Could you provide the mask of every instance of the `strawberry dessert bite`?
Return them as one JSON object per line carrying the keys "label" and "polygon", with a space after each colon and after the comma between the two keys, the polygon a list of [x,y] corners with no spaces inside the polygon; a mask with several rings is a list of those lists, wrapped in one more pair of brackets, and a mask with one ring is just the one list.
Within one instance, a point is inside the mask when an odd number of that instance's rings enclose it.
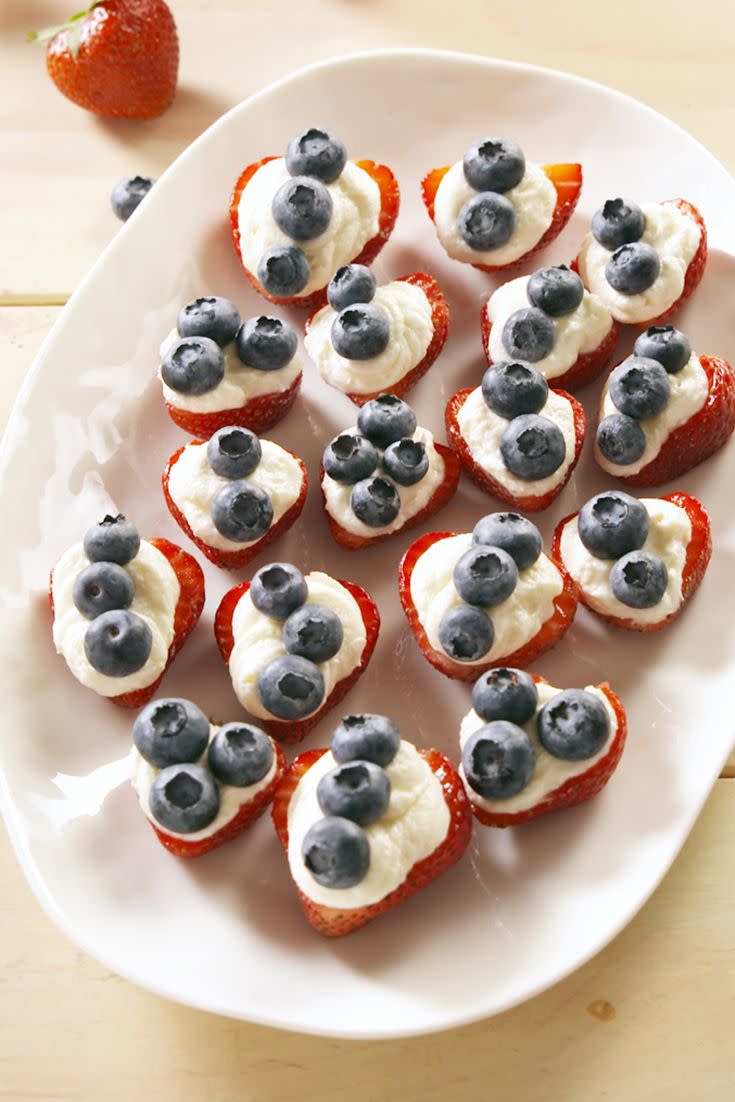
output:
{"label": "strawberry dessert bite", "polygon": [[582,184],[582,172],[580,164],[561,164],[541,166],[526,161],[524,154],[515,142],[499,138],[484,138],[469,147],[460,162],[428,172],[422,183],[423,200],[436,228],[440,242],[449,256],[485,271],[494,271],[519,264],[555,239],[567,223],[578,201]]}
{"label": "strawberry dessert bite", "polygon": [[348,263],[371,264],[391,235],[399,209],[400,195],[397,181],[390,169],[371,160],[349,161],[343,141],[328,130],[312,127],[290,140],[284,157],[269,156],[246,167],[237,180],[230,201],[230,218],[233,241],[248,279],[259,293],[273,302],[313,307],[323,301],[325,287],[336,269]]}
{"label": "strawberry dessert bite", "polygon": [[630,200],[615,198],[606,201],[593,217],[591,231],[584,240],[575,264],[587,288],[597,296],[618,322],[640,326],[659,323],[679,308],[701,281],[707,258],[707,235],[704,222],[698,210],[682,198],[638,205]]}
{"label": "strawberry dessert bite", "polygon": [[386,391],[402,396],[426,373],[441,351],[449,331],[449,307],[434,278],[422,273],[405,276],[379,287],[368,267],[354,264],[338,269],[327,289],[328,302],[310,317],[306,325],[305,348],[326,382],[345,393],[355,404],[360,405]]}
{"label": "strawberry dessert bite", "polygon": [[471,838],[472,814],[462,783],[450,761],[440,751],[419,749],[401,738],[398,728],[386,715],[347,715],[332,735],[330,747],[308,751],[295,759],[277,789],[271,814],[307,919],[321,935],[340,936],[359,928],[428,885],[461,858]]}
{"label": "strawberry dessert bite", "polygon": [[618,329],[609,310],[596,296],[586,291],[578,274],[563,266],[540,268],[530,276],[521,276],[502,285],[491,294],[481,313],[483,348],[489,364],[513,360],[533,364],[554,388],[574,389],[591,381],[608,365],[616,345]]}
{"label": "strawberry dessert bite", "polygon": [[456,491],[460,469],[459,460],[451,449],[435,442],[431,432],[419,426],[412,408],[394,394],[382,394],[362,407],[358,415],[356,430],[344,432],[332,440],[323,453],[321,469],[321,489],[330,529],[335,540],[347,550],[360,550],[422,521],[445,505]]}
{"label": "strawberry dessert bite", "polygon": [[107,515],[86,533],[83,542],[71,546],[51,572],[49,595],[53,618],[53,639],[57,652],[63,656],[72,674],[84,685],[121,706],[140,708],[153,696],[167,668],[195,626],[204,605],[204,580],[201,568],[191,556],[166,539],[141,540],[136,528],[122,515]]}
{"label": "strawberry dessert bite", "polygon": [[470,477],[485,491],[518,509],[533,511],[545,509],[559,494],[570,478],[582,449],[586,425],[583,409],[576,400],[564,392],[551,390],[542,374],[531,365],[518,362],[501,362],[488,367],[480,387],[460,391],[450,398],[445,414],[448,437]]}
{"label": "strawberry dessert bite", "polygon": [[608,782],[620,760],[628,733],[624,706],[607,684],[579,689],[557,689],[546,682],[519,669],[501,668],[484,673],[472,687],[472,708],[463,718],[460,729],[461,762],[460,771],[476,819],[485,826],[504,827],[526,822],[551,812],[576,805],[596,796]]}
{"label": "strawberry dessert bite", "polygon": [[516,513],[493,513],[480,520],[472,533],[432,532],[418,538],[407,551],[399,567],[399,592],[404,611],[424,657],[442,673],[454,679],[473,681],[484,671],[503,664],[525,667],[556,644],[572,623],[578,603],[577,585],[561,564],[543,553],[540,532],[531,522]]}
{"label": "strawberry dessert bite", "polygon": [[678,477],[708,458],[726,443],[735,428],[735,372],[725,360],[693,353],[687,336],[670,325],[649,327],[636,341],[633,354],[613,371],[603,390],[595,448],[595,459],[605,471],[632,485],[647,486],[659,484]]}
{"label": "strawberry dessert bite", "polygon": [[296,332],[278,318],[263,315],[249,318],[242,325],[238,309],[231,301],[218,296],[196,298],[179,312],[177,324],[162,344],[159,376],[167,409],[173,421],[191,435],[205,439],[221,427],[236,425],[261,433],[283,418],[295,401],[301,382],[302,372]]}
{"label": "strawberry dessert bite", "polygon": [[606,621],[629,630],[649,632],[663,628],[678,614],[701,582],[711,557],[712,543],[709,517],[699,501],[683,492],[674,493],[661,498],[637,499],[620,490],[598,493],[577,512],[561,521],[554,534],[553,551],[578,584],[581,602]]}
{"label": "strawberry dessert bite", "polygon": [[325,713],[340,701],[366,668],[377,642],[380,622],[377,606],[361,587],[316,570],[306,575],[289,563],[272,563],[259,569],[250,581],[230,589],[221,602],[215,618],[215,634],[220,653],[227,664],[235,693],[243,706],[274,737],[283,742],[299,742]]}
{"label": "strawberry dessert bite", "polygon": [[143,811],[161,843],[177,857],[191,858],[200,856],[241,834],[269,805],[285,769],[285,759],[282,751],[260,728],[239,722],[231,722],[219,727],[212,725],[199,708],[189,700],[177,698],[152,700],[137,717],[133,729],[133,746],[130,756],[130,777]]}
{"label": "strawberry dessert bite", "polygon": [[250,430],[235,425],[220,429],[206,442],[193,442],[179,449],[169,460],[162,479],[165,500],[174,518],[185,533],[215,565],[230,569],[241,568],[291,526],[301,513],[306,499],[308,478],[302,459],[271,441],[260,439]]}

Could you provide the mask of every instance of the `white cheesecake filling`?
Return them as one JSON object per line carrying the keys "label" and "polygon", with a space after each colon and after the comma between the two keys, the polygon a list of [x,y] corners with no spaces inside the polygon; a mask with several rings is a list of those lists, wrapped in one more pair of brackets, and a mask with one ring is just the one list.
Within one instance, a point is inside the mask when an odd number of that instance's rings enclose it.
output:
{"label": "white cheesecake filling", "polygon": [[113,697],[144,688],[156,680],[166,667],[169,648],[174,636],[174,619],[180,591],[178,579],[172,566],[163,554],[151,544],[142,540],[136,557],[122,568],[130,575],[135,587],[135,596],[128,610],[138,615],[148,624],[152,634],[152,648],[146,663],[138,670],[123,677],[112,677],[99,672],[89,662],[84,651],[84,641],[87,629],[93,621],[84,617],[73,602],[73,588],[77,577],[90,563],[80,542],[66,551],[53,569],[52,592],[54,607],[53,639],[57,652],[63,655],[73,675],[84,685],[104,697]]}
{"label": "white cheesecake filling", "polygon": [[486,404],[480,386],[471,392],[458,412],[457,417],[459,428],[476,463],[491,477],[501,484],[515,497],[542,496],[552,491],[564,481],[575,457],[576,439],[573,408],[568,399],[561,394],[550,390],[544,407],[539,411],[539,415],[553,421],[559,428],[564,438],[566,451],[564,459],[555,472],[545,478],[532,481],[523,480],[514,475],[505,465],[501,452],[501,438],[511,422],[492,411]]}
{"label": "white cheesecake filling", "polygon": [[589,233],[583,241],[578,258],[579,273],[588,289],[599,297],[615,319],[623,323],[637,324],[653,320],[671,307],[683,292],[686,271],[700,244],[701,232],[696,222],[674,206],[657,203],[641,204],[646,222],[641,241],[650,245],[658,251],[661,263],[659,275],[651,286],[642,292],[630,295],[621,294],[610,285],[605,275],[605,269],[613,253],[605,248]]}
{"label": "white cheesecake filling", "polygon": [[466,181],[462,161],[458,161],[443,177],[436,192],[434,207],[434,219],[439,239],[449,256],[455,259],[475,264],[493,265],[506,265],[520,258],[538,243],[551,224],[557,201],[557,192],[552,182],[540,166],[527,162],[523,178],[516,186],[504,193],[515,209],[516,226],[509,240],[493,249],[477,251],[468,245],[459,233],[458,218],[461,209],[469,199],[480,193]]}
{"label": "white cheesecake filling", "polygon": [[[484,797],[474,790],[468,782],[462,764],[459,769],[469,800],[477,807],[491,814],[514,814],[529,810],[570,779],[586,772],[604,757],[609,751],[618,729],[617,718],[607,695],[595,686],[586,686],[585,691],[592,694],[603,702],[610,720],[610,729],[608,737],[597,753],[581,761],[568,761],[555,757],[544,748],[538,736],[537,717],[542,707],[562,690],[542,682],[537,684],[538,694],[538,708],[533,717],[522,726],[529,736],[536,755],[534,772],[527,786],[514,796],[507,799],[492,799]],[[463,718],[460,729],[460,746],[462,750],[469,738],[487,723],[472,708]]]}
{"label": "white cheesecake filling", "polygon": [[641,549],[662,559],[668,570],[667,587],[660,602],[651,608],[641,609],[632,608],[617,599],[612,592],[609,579],[615,561],[598,559],[585,548],[579,536],[577,517],[570,518],[562,532],[560,550],[563,563],[580,586],[589,605],[603,615],[634,621],[643,625],[659,623],[680,608],[682,601],[682,581],[688,546],[692,536],[691,522],[685,510],[672,502],[656,498],[640,499],[648,511],[650,524],[648,536]]}
{"label": "white cheesecake filling", "polygon": [[[671,387],[669,399],[663,410],[654,416],[638,421],[646,439],[645,450],[638,461],[625,465],[616,465],[605,458],[597,447],[596,458],[601,467],[608,472],[619,477],[636,474],[656,458],[671,433],[689,420],[705,405],[709,392],[709,382],[698,356],[693,353],[686,365],[678,372],[668,376]],[[602,393],[600,405],[600,419],[620,413],[609,395],[608,378]]]}
{"label": "white cheesecake filling", "polygon": [[440,781],[411,743],[401,741],[396,757],[385,769],[391,785],[389,807],[381,818],[364,829],[370,844],[370,864],[365,878],[353,887],[342,889],[324,887],[315,880],[304,863],[301,847],[308,830],[323,817],[317,798],[318,781],[338,765],[329,750],[303,775],[294,791],[288,807],[288,859],[291,873],[298,889],[319,905],[343,909],[364,907],[378,902],[403,883],[414,865],[429,856],[446,838],[450,824],[450,814]]}
{"label": "white cheesecake filling", "polygon": [[421,288],[404,280],[397,280],[377,288],[372,303],[388,312],[390,326],[390,337],[388,345],[382,353],[368,360],[349,360],[339,355],[331,342],[331,327],[338,313],[328,305],[319,310],[312,320],[304,340],[305,349],[327,383],[347,393],[368,394],[389,389],[422,361],[432,340],[434,331],[431,303]]}
{"label": "white cheesecake filling", "polygon": [[[200,830],[188,833],[178,833],[158,821],[151,811],[149,802],[151,789],[161,770],[147,761],[139,752],[137,747],[133,746],[130,753],[130,777],[131,783],[138,796],[141,808],[146,816],[155,826],[168,835],[185,841],[196,842],[211,836],[223,828],[239,813],[243,806],[249,803],[272,782],[277,770],[277,758],[275,751],[272,763],[268,771],[259,781],[247,786],[237,786],[226,784],[215,778],[219,793],[219,810],[212,822]],[[207,750],[201,756],[194,764],[207,768]],[[220,728],[210,725],[210,743]]]}
{"label": "white cheesecake filling", "polygon": [[[474,662],[456,663],[465,667],[496,661],[512,654],[531,640],[554,613],[554,600],[563,591],[563,581],[558,569],[543,552],[534,564],[518,573],[518,582],[512,594],[503,602],[486,610],[494,626],[494,641],[489,651]],[[464,603],[454,586],[453,573],[458,559],[473,546],[471,533],[465,533],[442,539],[433,544],[420,556],[413,569],[410,586],[411,597],[430,644],[437,652],[444,653],[439,637],[439,626],[444,614]]]}
{"label": "white cheesecake filling", "polygon": [[[248,590],[240,599],[234,611],[232,625],[234,645],[229,661],[229,668],[235,693],[245,709],[252,715],[260,719],[275,718],[262,704],[257,687],[258,676],[269,662],[287,653],[282,640],[282,623],[267,616],[255,609]],[[323,676],[325,691],[321,706],[339,681],[350,675],[359,664],[367,641],[367,634],[359,605],[353,596],[339,581],[324,573],[316,571],[306,575],[308,591],[307,603],[324,605],[334,611],[342,622],[344,635],[341,649],[329,660],[317,664]]]}
{"label": "white cheesecake filling", "polygon": [[285,158],[275,158],[259,168],[250,179],[242,193],[238,209],[241,257],[245,268],[256,276],[263,254],[275,246],[295,245],[303,251],[310,266],[310,280],[296,297],[304,297],[325,286],[339,267],[352,261],[361,253],[365,245],[378,233],[381,198],[379,186],[370,175],[353,162],[348,161],[339,177],[331,183],[325,185],[331,196],[333,205],[332,216],[326,229],[317,237],[304,241],[296,241],[286,235],[277,225],[272,214],[272,201],[281,185],[292,178],[286,167]]}
{"label": "white cheesecake filling", "polygon": [[[572,367],[580,356],[591,353],[600,346],[609,333],[613,323],[612,315],[600,299],[585,290],[581,304],[573,311],[561,317],[549,318],[554,328],[554,343],[550,353],[533,364],[549,381],[565,373]],[[491,294],[486,306],[487,317],[492,325],[487,346],[488,358],[495,364],[512,358],[504,347],[502,337],[505,324],[515,312],[531,307],[527,294],[529,276],[521,276],[504,284]]]}
{"label": "white cheesecake filling", "polygon": [[[212,518],[212,503],[217,494],[233,481],[217,474],[211,469],[207,460],[207,446],[203,443],[188,444],[170,470],[168,492],[196,536],[210,546],[224,551],[235,552],[251,547],[261,539],[244,542],[229,540],[218,531]],[[262,457],[254,471],[242,480],[268,493],[273,507],[272,528],[295,503],[301,491],[304,476],[300,465],[290,453],[270,440],[261,439]]]}
{"label": "white cheesecake filling", "polygon": [[[302,363],[298,351],[286,366],[272,371],[264,371],[244,365],[238,357],[234,341],[222,349],[225,362],[225,374],[219,384],[208,392],[198,395],[186,395],[172,389],[165,384],[159,371],[165,401],[173,407],[193,413],[208,413],[231,409],[239,409],[252,399],[268,394],[280,393],[288,389],[302,372]],[[162,361],[171,347],[183,339],[177,329],[173,329],[161,345],[160,352]]]}
{"label": "white cheesecake filling", "polygon": [[426,506],[445,478],[445,463],[434,444],[433,434],[425,428],[418,426],[411,438],[424,444],[429,464],[426,474],[419,482],[409,486],[397,485],[379,466],[373,474],[385,478],[394,484],[400,498],[400,506],[398,514],[390,524],[377,528],[371,527],[358,518],[351,508],[350,499],[353,486],[335,480],[325,472],[322,482],[326,510],[344,529],[358,536],[369,539],[390,534],[401,529]]}

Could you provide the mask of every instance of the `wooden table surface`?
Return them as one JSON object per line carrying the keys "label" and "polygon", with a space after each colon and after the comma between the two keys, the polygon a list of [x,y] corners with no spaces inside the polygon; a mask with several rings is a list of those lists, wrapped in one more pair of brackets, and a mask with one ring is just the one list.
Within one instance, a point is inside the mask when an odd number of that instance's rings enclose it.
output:
{"label": "wooden table surface", "polygon": [[[718,781],[682,854],[652,900],[612,945],[567,980],[513,1012],[439,1036],[407,1041],[356,1044],[307,1038],[221,1019],[176,1006],[135,988],[85,956],[57,932],[35,903],[4,837],[0,841],[0,1100],[164,1100],[366,1100],[379,1097],[514,1101],[705,1102],[733,1097],[732,1010],[735,993],[735,778],[735,756]],[[140,172],[156,176],[200,132],[227,108],[301,64],[359,49],[415,45],[465,50],[565,69],[615,86],[671,116],[735,169],[735,98],[732,94],[735,19],[722,0],[701,0],[685,9],[661,0],[620,0],[604,10],[586,0],[530,0],[518,5],[466,0],[456,7],[443,0],[319,0],[282,7],[288,18],[276,20],[273,4],[239,0],[173,0],[183,50],[180,86],[173,108],[146,125],[100,121],[63,100],[45,76],[42,52],[23,44],[25,29],[58,21],[68,14],[65,0],[4,0],[0,14],[0,68],[6,81],[0,103],[3,169],[0,175],[0,419],[4,424],[18,386],[63,301],[117,230],[107,202],[111,186],[120,176]]]}

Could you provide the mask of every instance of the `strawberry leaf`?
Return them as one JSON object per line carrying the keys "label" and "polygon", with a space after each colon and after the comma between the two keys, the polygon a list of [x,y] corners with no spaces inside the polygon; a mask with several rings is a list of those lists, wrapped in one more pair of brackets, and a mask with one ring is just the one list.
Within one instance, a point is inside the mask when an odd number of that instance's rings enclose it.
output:
{"label": "strawberry leaf", "polygon": [[103,0],[95,0],[88,8],[77,12],[71,16],[63,23],[45,28],[41,30],[31,30],[27,32],[26,37],[27,41],[37,43],[45,43],[50,41],[63,31],[67,31],[67,46],[75,60],[79,49],[84,18]]}

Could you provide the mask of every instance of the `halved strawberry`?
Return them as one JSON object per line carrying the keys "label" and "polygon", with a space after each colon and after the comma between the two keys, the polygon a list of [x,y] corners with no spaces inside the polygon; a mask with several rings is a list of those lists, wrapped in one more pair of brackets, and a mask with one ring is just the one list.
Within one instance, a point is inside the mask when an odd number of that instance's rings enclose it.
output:
{"label": "halved strawberry", "polygon": [[[301,741],[326,713],[341,701],[366,668],[376,646],[380,625],[380,615],[376,604],[365,590],[351,582],[337,579],[342,586],[351,594],[359,606],[366,632],[366,641],[358,664],[349,674],[336,683],[328,697],[314,714],[300,721],[286,721],[275,718],[267,719],[258,718],[257,723],[274,738],[284,743],[295,743]],[[215,639],[223,659],[227,665],[235,643],[232,626],[235,609],[239,601],[250,588],[250,582],[242,582],[225,594],[216,612],[214,626]]]}
{"label": "halved strawberry", "polygon": [[[375,181],[380,190],[381,206],[378,218],[378,231],[365,245],[361,252],[350,262],[370,265],[391,235],[399,211],[400,191],[398,183],[390,168],[370,160],[354,162]],[[229,203],[229,212],[231,231],[236,252],[242,264],[239,223],[239,205],[242,194],[250,180],[257,170],[277,157],[268,156],[247,166],[236,181]],[[308,295],[281,298],[268,294],[261,285],[256,274],[248,270],[243,263],[244,273],[256,291],[270,301],[282,305],[298,305],[311,309],[323,302],[325,297],[325,288],[320,288]]]}
{"label": "halved strawberry", "polygon": [[[239,551],[226,551],[212,546],[196,536],[185,517],[170,494],[169,483],[171,470],[184,450],[182,446],[170,458],[162,476],[162,484],[165,501],[172,515],[185,534],[215,566],[232,570],[241,569],[257,555],[281,536],[296,520],[302,512],[306,499],[308,487],[308,474],[303,461],[293,453],[285,449],[298,464],[301,470],[301,485],[298,497],[294,503],[282,516],[261,538]],[[192,447],[206,447],[204,443],[187,445]]]}
{"label": "halved strawberry", "polygon": [[165,402],[167,410],[171,418],[178,426],[191,435],[200,439],[207,439],[218,429],[232,425],[237,425],[249,429],[257,434],[261,434],[282,419],[294,404],[299,391],[303,374],[300,372],[287,389],[252,397],[241,406],[234,409],[218,410],[204,413],[185,410]]}
{"label": "halved strawberry", "polygon": [[440,540],[454,537],[458,533],[445,531],[427,533],[419,537],[407,550],[399,566],[399,596],[407,619],[424,657],[444,675],[457,680],[473,682],[483,673],[492,668],[502,666],[525,668],[556,644],[570,627],[578,605],[578,590],[576,582],[562,565],[555,552],[552,560],[561,577],[563,585],[562,591],[554,600],[554,612],[532,639],[512,654],[500,656],[493,661],[467,664],[457,662],[444,653],[433,648],[428,639],[411,594],[411,580],[415,566],[422,554]]}
{"label": "halved strawberry", "polygon": [[575,450],[573,459],[564,478],[553,488],[543,495],[532,495],[516,496],[502,483],[493,477],[482,467],[478,464],[460,428],[458,417],[459,412],[473,389],[463,389],[450,398],[445,411],[445,419],[447,434],[450,442],[458,454],[461,462],[470,477],[486,492],[517,509],[525,511],[539,511],[548,507],[558,496],[571,477],[582,450],[586,428],[586,421],[583,408],[572,396],[563,392],[557,392],[571,404],[573,411],[575,434]]}
{"label": "halved strawberry", "polygon": [[[469,843],[472,830],[472,816],[470,806],[460,777],[448,758],[437,750],[430,749],[418,751],[441,784],[451,821],[445,839],[429,856],[413,865],[403,883],[377,902],[367,906],[356,908],[335,908],[316,903],[299,890],[299,899],[308,920],[317,931],[326,936],[335,937],[350,933],[410,897],[433,881],[461,858]],[[302,753],[294,760],[277,789],[272,808],[272,819],[285,852],[288,848],[288,806],[301,777],[328,751],[322,748]]]}
{"label": "halved strawberry", "polygon": [[[473,267],[486,272],[509,271],[526,262],[529,258],[552,242],[567,224],[577,204],[582,189],[582,165],[576,164],[552,164],[541,167],[556,189],[557,199],[550,225],[535,246],[511,263],[500,265],[492,265],[472,264]],[[434,207],[436,194],[442,179],[452,166],[444,166],[431,170],[424,178],[421,185],[423,200],[430,217],[433,222],[435,213]]]}
{"label": "halved strawberry", "polygon": [[[652,632],[662,629],[677,616],[702,581],[712,553],[711,523],[707,512],[697,499],[683,492],[677,492],[660,497],[665,501],[669,501],[685,510],[691,523],[691,536],[687,549],[682,579],[682,602],[678,609],[659,622],[643,624],[631,619],[603,614],[593,608],[586,596],[583,588],[579,586],[579,598],[582,603],[602,619],[621,628],[643,632]],[[563,531],[568,522],[577,517],[579,513],[573,513],[562,519],[556,527],[552,543],[552,555],[561,561],[561,540]]]}

